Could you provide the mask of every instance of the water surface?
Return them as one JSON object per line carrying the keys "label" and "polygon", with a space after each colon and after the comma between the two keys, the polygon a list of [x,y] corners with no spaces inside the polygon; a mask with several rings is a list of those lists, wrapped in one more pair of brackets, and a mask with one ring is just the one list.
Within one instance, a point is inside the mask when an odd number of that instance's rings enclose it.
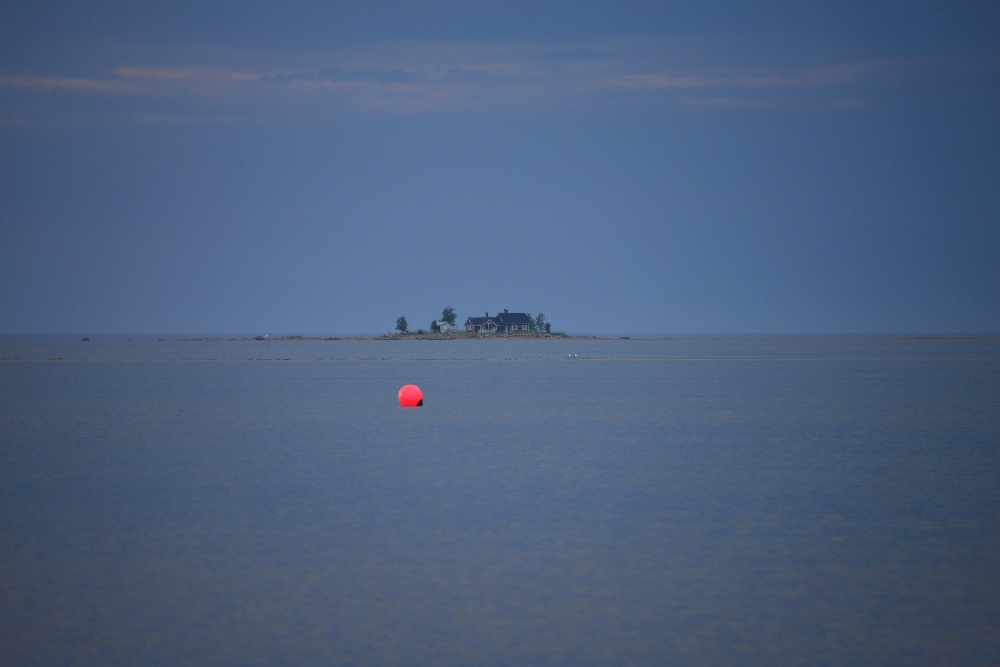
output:
{"label": "water surface", "polygon": [[[207,341],[109,336],[80,339],[1,337],[0,352],[0,659],[4,664],[685,665],[978,665],[992,662],[1000,645],[1000,342],[995,339],[739,339],[535,341]],[[424,389],[424,408],[399,409],[395,391],[410,381]]]}

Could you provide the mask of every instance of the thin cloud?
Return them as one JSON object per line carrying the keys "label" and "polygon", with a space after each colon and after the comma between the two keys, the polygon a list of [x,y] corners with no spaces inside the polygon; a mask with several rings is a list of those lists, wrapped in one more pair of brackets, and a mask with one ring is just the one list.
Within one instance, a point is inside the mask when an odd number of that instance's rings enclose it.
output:
{"label": "thin cloud", "polygon": [[126,79],[145,79],[182,82],[228,81],[232,82],[253,81],[262,78],[259,73],[229,70],[211,67],[118,67],[115,72],[117,76]]}
{"label": "thin cloud", "polygon": [[80,78],[46,77],[0,76],[0,88],[18,89],[57,90],[86,93],[110,93],[117,94],[133,92],[123,81],[112,79],[94,79]]}
{"label": "thin cloud", "polygon": [[719,81],[708,77],[696,76],[673,76],[657,74],[647,74],[643,75],[629,75],[624,78],[623,86],[628,88],[666,90],[700,88],[711,87],[720,85]]}
{"label": "thin cloud", "polygon": [[[732,56],[715,55],[712,48],[696,49],[654,40],[621,40],[557,46],[433,42],[395,42],[357,53],[221,54],[229,67],[206,61],[199,64],[125,64],[111,67],[104,78],[0,76],[0,90],[57,90],[97,97],[123,95],[169,98],[177,105],[171,114],[205,118],[215,113],[226,117],[253,116],[279,109],[321,110],[342,107],[401,113],[461,110],[488,107],[523,107],[541,104],[586,104],[595,94],[605,100],[620,96],[629,103],[648,99],[692,108],[700,106],[728,107],[781,103],[781,97],[769,97],[782,90],[811,90],[813,95],[828,94],[830,106],[863,96],[858,92],[879,74],[917,69],[918,62],[898,59],[845,62],[796,68],[759,68],[752,72]],[[15,121],[0,96],[0,121]],[[71,112],[73,100],[63,100],[63,114]],[[152,110],[135,110],[135,118],[141,119]]]}
{"label": "thin cloud", "polygon": [[713,88],[731,89],[746,88],[823,88],[849,85],[869,74],[900,69],[906,66],[907,62],[897,60],[887,61],[877,61],[841,64],[830,66],[808,68],[800,71],[788,71],[751,76],[688,76],[657,74],[629,75],[624,78],[623,87],[642,88],[663,90],[674,89]]}
{"label": "thin cloud", "polygon": [[[778,107],[800,102],[807,98],[788,96],[809,91],[811,103],[831,108],[853,108],[863,105],[858,93],[875,76],[914,70],[920,65],[916,60],[891,59],[859,62],[749,75],[720,73],[712,76],[689,76],[658,74],[628,75],[618,83],[622,89],[676,94],[676,101],[686,108]],[[701,95],[688,95],[703,90]]]}

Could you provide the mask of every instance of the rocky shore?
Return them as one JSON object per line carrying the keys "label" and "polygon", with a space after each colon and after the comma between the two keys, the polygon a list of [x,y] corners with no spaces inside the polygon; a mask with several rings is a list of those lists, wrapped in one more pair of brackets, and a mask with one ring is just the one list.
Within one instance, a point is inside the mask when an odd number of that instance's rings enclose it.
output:
{"label": "rocky shore", "polygon": [[[572,340],[599,339],[599,336],[575,336],[564,334],[537,333],[533,332],[517,333],[490,334],[444,333],[424,332],[426,333],[388,333],[376,336],[327,336],[323,337],[296,335],[287,335],[272,337],[258,336],[250,338],[233,338],[227,340],[242,341],[256,340],[261,341],[325,341],[348,340],[516,340]],[[192,340],[211,340],[209,339],[188,339]]]}

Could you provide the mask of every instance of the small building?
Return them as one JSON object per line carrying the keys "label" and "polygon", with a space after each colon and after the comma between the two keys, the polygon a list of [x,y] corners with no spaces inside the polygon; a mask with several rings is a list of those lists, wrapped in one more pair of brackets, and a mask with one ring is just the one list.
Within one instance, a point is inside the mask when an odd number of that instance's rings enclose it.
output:
{"label": "small building", "polygon": [[532,330],[533,319],[528,313],[512,313],[505,309],[502,313],[498,313],[491,317],[487,311],[484,317],[468,317],[465,323],[466,333],[481,333],[485,334],[502,333],[528,332]]}
{"label": "small building", "polygon": [[438,331],[443,333],[451,331],[454,327],[448,322],[444,320],[439,320],[435,322],[435,323],[438,328]]}

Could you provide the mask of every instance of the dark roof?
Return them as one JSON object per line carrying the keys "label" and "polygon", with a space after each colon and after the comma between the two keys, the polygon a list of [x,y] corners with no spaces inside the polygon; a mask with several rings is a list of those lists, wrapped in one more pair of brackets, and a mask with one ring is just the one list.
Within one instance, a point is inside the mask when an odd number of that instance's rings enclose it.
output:
{"label": "dark roof", "polygon": [[465,323],[475,326],[482,326],[488,321],[492,321],[498,325],[532,325],[533,319],[528,313],[519,313],[503,312],[492,316],[484,317],[468,317]]}
{"label": "dark roof", "polygon": [[498,313],[494,319],[499,324],[514,324],[518,325],[525,324],[531,324],[533,320],[527,313],[515,313],[505,312],[503,313]]}

